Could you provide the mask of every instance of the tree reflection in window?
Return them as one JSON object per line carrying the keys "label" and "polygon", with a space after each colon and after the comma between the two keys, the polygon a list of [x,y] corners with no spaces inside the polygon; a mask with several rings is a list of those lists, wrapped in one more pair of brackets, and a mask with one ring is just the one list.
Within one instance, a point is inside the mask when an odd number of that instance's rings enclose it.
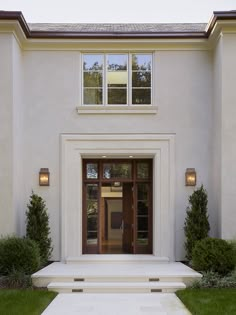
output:
{"label": "tree reflection in window", "polygon": [[87,163],[86,166],[86,175],[87,179],[97,179],[98,177],[98,164],[96,163]]}
{"label": "tree reflection in window", "polygon": [[103,178],[108,179],[117,178],[117,179],[121,178],[125,178],[130,179],[132,174],[132,165],[128,163],[104,163],[103,168]]}

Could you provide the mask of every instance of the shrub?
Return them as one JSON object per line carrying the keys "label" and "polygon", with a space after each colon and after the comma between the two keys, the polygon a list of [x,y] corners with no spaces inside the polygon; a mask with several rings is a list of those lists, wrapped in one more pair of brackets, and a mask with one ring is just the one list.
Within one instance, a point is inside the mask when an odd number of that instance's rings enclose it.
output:
{"label": "shrub", "polygon": [[50,233],[49,220],[46,207],[45,202],[41,197],[37,195],[32,192],[32,194],[30,197],[30,202],[27,206],[29,211],[26,211],[26,236],[31,239],[37,242],[40,250],[41,263],[44,265],[46,264],[50,257],[52,252],[52,242],[50,236],[49,238]]}
{"label": "shrub", "polygon": [[21,272],[25,274],[29,274],[33,273],[39,269],[40,263],[40,258],[39,249],[37,245],[34,241],[28,239],[15,237],[11,237],[3,238],[0,241],[0,273],[4,275],[8,275],[14,272]]}
{"label": "shrub", "polygon": [[207,205],[208,201],[207,194],[202,185],[199,189],[195,190],[189,198],[189,204],[190,204],[187,208],[187,216],[185,222],[184,228],[186,239],[185,245],[186,253],[186,257],[188,261],[192,261],[192,252],[195,245],[196,241],[206,238],[210,229],[207,212]]}
{"label": "shrub", "polygon": [[209,238],[197,241],[192,253],[192,265],[196,270],[205,271],[211,271],[219,273],[221,275],[226,275],[234,269],[234,253],[233,246],[226,241],[221,239]]}
{"label": "shrub", "polygon": [[228,243],[232,245],[234,253],[233,258],[234,256],[234,264],[236,269],[236,240],[227,241],[230,242]]}

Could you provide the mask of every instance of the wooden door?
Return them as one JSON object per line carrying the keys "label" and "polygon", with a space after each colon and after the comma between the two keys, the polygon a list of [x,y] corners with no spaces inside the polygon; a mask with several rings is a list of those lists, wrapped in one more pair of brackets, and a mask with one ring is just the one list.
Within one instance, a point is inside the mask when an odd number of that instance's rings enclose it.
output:
{"label": "wooden door", "polygon": [[123,183],[123,249],[124,253],[133,253],[133,188],[133,184],[131,183]]}

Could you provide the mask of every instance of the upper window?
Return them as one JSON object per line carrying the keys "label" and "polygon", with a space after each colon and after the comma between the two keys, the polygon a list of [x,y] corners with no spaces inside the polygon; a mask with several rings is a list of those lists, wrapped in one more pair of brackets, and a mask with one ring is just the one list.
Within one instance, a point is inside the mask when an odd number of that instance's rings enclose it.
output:
{"label": "upper window", "polygon": [[85,105],[152,105],[152,54],[125,54],[119,53],[121,54],[83,54],[83,99],[82,103]]}

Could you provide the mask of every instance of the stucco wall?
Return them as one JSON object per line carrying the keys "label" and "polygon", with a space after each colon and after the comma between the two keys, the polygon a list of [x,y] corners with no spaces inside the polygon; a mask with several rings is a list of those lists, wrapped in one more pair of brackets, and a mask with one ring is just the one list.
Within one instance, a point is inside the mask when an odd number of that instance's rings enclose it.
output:
{"label": "stucco wall", "polygon": [[223,35],[223,39],[222,70],[222,142],[222,205],[221,234],[222,238],[229,239],[236,238],[236,232],[235,228],[236,224],[235,208],[236,202],[236,196],[235,192],[236,182],[236,121],[236,96],[235,92],[236,72],[236,33],[231,34],[227,33]]}
{"label": "stucco wall", "polygon": [[[176,239],[176,259],[183,259],[183,226],[188,196],[194,189],[184,187],[184,175],[186,167],[196,167],[199,186],[202,182],[208,190],[209,183],[209,126],[211,122],[210,112],[212,99],[211,86],[211,54],[207,51],[177,51],[159,51],[155,53],[155,96],[154,105],[158,106],[157,115],[77,115],[75,108],[79,104],[80,94],[80,53],[76,51],[27,51],[23,52],[24,60],[24,98],[23,149],[23,165],[25,185],[24,204],[27,202],[32,189],[45,199],[49,210],[54,249],[54,259],[60,259],[60,180],[59,167],[60,159],[59,136],[63,133],[170,133],[176,134]],[[49,188],[38,186],[38,172],[41,167],[49,167],[51,174],[51,184]]]}
{"label": "stucco wall", "polygon": [[0,124],[1,128],[0,137],[0,188],[0,235],[8,235],[15,234],[24,235],[24,230],[23,226],[25,221],[23,212],[24,196],[24,186],[25,184],[23,176],[22,154],[23,149],[22,142],[22,116],[24,113],[22,98],[23,90],[23,83],[22,76],[23,72],[22,53],[20,48],[14,36],[7,34],[1,34],[0,39],[0,48],[1,52],[0,63]]}
{"label": "stucco wall", "polygon": [[0,122],[1,129],[0,136],[0,188],[0,235],[10,234],[16,231],[16,222],[15,211],[13,203],[13,127],[13,62],[12,58],[13,44],[13,35],[1,34],[0,39],[0,49],[1,53],[0,60]]}
{"label": "stucco wall", "polygon": [[27,184],[24,179],[23,160],[22,154],[24,150],[22,135],[23,133],[23,121],[24,109],[23,92],[24,88],[23,71],[23,60],[22,53],[17,41],[14,36],[12,43],[13,77],[12,83],[13,89],[13,123],[12,127],[13,131],[13,197],[13,208],[15,212],[16,222],[16,233],[20,235],[25,235],[25,218],[26,204],[24,207],[24,195],[25,187]]}
{"label": "stucco wall", "polygon": [[215,229],[213,231],[211,226],[212,235],[217,236],[221,236],[221,181],[222,177],[221,166],[221,160],[222,156],[221,152],[222,148],[222,142],[221,133],[222,125],[221,121],[222,99],[222,40],[220,37],[213,52],[213,71],[212,75],[213,89],[212,119],[211,139],[211,147],[210,170],[211,176],[210,174],[211,181],[209,195],[209,203],[211,207],[211,220],[214,224]]}

